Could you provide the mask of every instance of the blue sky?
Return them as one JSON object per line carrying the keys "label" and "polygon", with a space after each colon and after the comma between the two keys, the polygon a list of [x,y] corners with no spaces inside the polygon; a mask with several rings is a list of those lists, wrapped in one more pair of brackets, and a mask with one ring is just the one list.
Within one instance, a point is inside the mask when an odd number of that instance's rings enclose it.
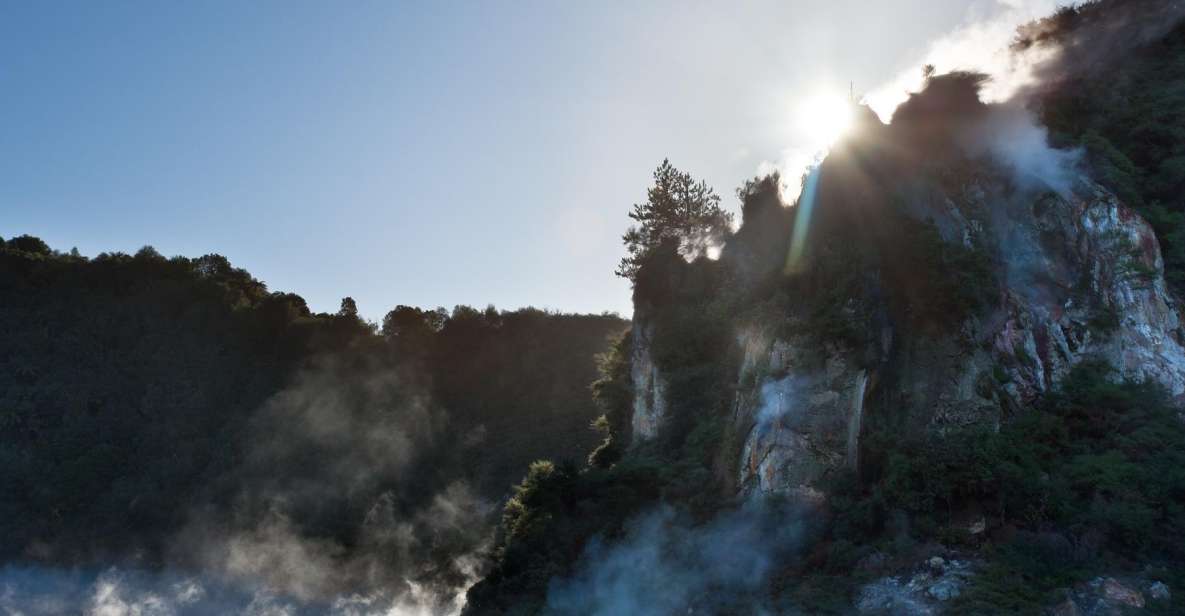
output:
{"label": "blue sky", "polygon": [[644,197],[650,174],[663,157],[709,182],[735,209],[734,189],[767,162],[777,162],[803,138],[793,112],[798,101],[821,92],[870,89],[918,63],[930,41],[959,25],[1001,8],[993,1],[839,1],[717,3],[434,2],[421,4],[349,2],[5,2],[0,5],[0,236],[36,234],[60,250],[131,252],[148,243],[166,255],[222,253],[276,290],[297,292],[316,310],[336,311],[341,296],[353,295],[364,315],[375,320],[396,304],[449,307],[461,303],[512,308],[525,305],[581,312],[630,311],[628,283],[613,276],[630,205]]}

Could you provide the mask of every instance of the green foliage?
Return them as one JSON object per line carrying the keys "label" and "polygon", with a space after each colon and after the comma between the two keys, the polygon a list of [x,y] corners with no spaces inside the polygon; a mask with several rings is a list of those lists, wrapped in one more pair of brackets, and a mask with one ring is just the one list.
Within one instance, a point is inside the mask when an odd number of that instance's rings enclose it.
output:
{"label": "green foliage", "polygon": [[1059,388],[1035,406],[995,430],[964,427],[905,441],[890,426],[867,436],[869,455],[884,462],[872,465],[870,476],[838,475],[827,485],[833,516],[828,533],[838,547],[827,556],[840,570],[851,565],[856,546],[878,545],[892,554],[913,545],[902,533],[921,541],[936,540],[948,545],[978,545],[957,525],[969,511],[979,511],[994,528],[1010,531],[979,547],[986,564],[950,608],[958,613],[1039,613],[1059,600],[1055,591],[1107,571],[1128,567],[1132,561],[1170,565],[1185,559],[1185,543],[1180,540],[1185,523],[1185,456],[1178,444],[1185,441],[1185,426],[1162,388],[1152,383],[1122,380],[1104,363],[1087,361],[1074,368]]}
{"label": "green foliage", "polygon": [[861,348],[867,341],[868,310],[866,300],[869,274],[873,271],[875,260],[871,252],[861,243],[837,241],[817,247],[813,266],[806,272],[787,278],[784,284],[787,290],[784,300],[794,297],[806,307],[801,321],[787,323],[781,334],[788,337],[804,335],[821,348],[837,345],[846,348]]}
{"label": "green foliage", "polygon": [[629,455],[610,469],[592,468],[580,473],[575,465],[538,461],[530,465],[528,473],[505,506],[493,570],[469,591],[465,614],[472,615],[517,613],[534,614],[541,610],[548,583],[553,577],[565,574],[578,559],[588,540],[597,535],[612,538],[621,534],[626,521],[646,505],[658,501],[661,483],[659,464],[647,455]]}
{"label": "green foliage", "polygon": [[596,467],[607,468],[620,459],[631,437],[630,429],[633,406],[633,388],[631,368],[632,331],[626,330],[612,344],[609,351],[597,356],[598,370],[600,378],[591,385],[593,399],[604,412],[594,423],[594,428],[604,436],[604,441],[589,455],[589,464]]}
{"label": "green foliage", "polygon": [[635,204],[629,216],[639,224],[630,228],[623,237],[627,250],[616,272],[618,276],[635,280],[639,270],[651,252],[667,242],[675,242],[680,254],[690,258],[702,255],[709,246],[720,245],[729,232],[732,215],[719,207],[720,198],[704,181],[697,182],[687,173],[677,170],[667,159],[654,171],[654,185],[648,191],[646,203]]}
{"label": "green foliage", "polygon": [[1046,575],[1051,568],[1039,562],[1031,560],[1010,549],[1003,549],[994,554],[986,567],[975,575],[966,589],[951,602],[952,613],[969,614],[1030,614],[1034,616],[1045,614],[1049,606],[1056,604],[1058,598],[1053,589],[1075,580],[1071,577]]}
{"label": "green foliage", "polygon": [[956,324],[988,304],[996,287],[991,261],[985,251],[944,240],[932,221],[921,222],[901,215],[898,222],[901,235],[897,240],[898,244],[882,248],[882,261],[887,275],[886,286],[892,293],[899,310],[906,316],[906,321],[922,327],[934,324],[949,325]]}
{"label": "green foliage", "polygon": [[[1094,177],[1150,221],[1159,239],[1166,266],[1166,279],[1180,293],[1185,287],[1185,202],[1180,198],[1185,190],[1185,111],[1185,28],[1179,25],[1160,40],[1144,45],[1105,70],[1088,71],[1046,89],[1039,106],[1042,122],[1049,127],[1056,146],[1082,146]],[[1074,28],[1088,20],[1106,20],[1107,3],[1091,3],[1041,32],[1051,40],[1074,36]]]}
{"label": "green foliage", "polygon": [[[961,429],[903,442],[897,437],[874,438],[871,447],[883,450],[886,463],[874,483],[862,485],[850,479],[832,486],[837,514],[832,530],[838,538],[872,540],[887,528],[889,511],[900,510],[909,514],[912,531],[921,538],[954,539],[946,530],[972,504],[997,523],[1052,535],[1044,540],[1078,546],[1074,555],[1055,567],[1049,554],[1036,554],[1024,541],[1004,545],[999,559],[1013,558],[1005,569],[989,572],[982,582],[984,596],[1021,596],[1011,585],[1052,589],[1099,558],[1139,558],[1177,562],[1185,556],[1185,543],[1179,539],[1185,524],[1185,455],[1177,445],[1185,439],[1185,427],[1164,391],[1157,384],[1120,380],[1105,364],[1084,361],[1069,374],[1058,391],[1047,396],[1040,405],[996,430]],[[1040,567],[1055,578],[1039,581]],[[1036,568],[1027,574],[1020,564]]]}
{"label": "green foliage", "polygon": [[924,521],[924,526],[930,528],[936,526],[931,517],[939,517],[948,522],[958,504],[990,495],[997,491],[998,482],[993,465],[998,455],[997,444],[988,431],[940,435],[895,450],[889,455],[887,469],[881,485],[887,502],[914,514]]}
{"label": "green foliage", "polygon": [[[456,310],[420,348],[426,374],[431,377],[432,399],[449,411],[449,424],[476,444],[464,453],[465,464],[472,470],[468,477],[492,499],[498,498],[521,477],[529,462],[539,458],[583,460],[601,439],[589,424],[605,411],[589,396],[589,384],[598,377],[597,355],[608,350],[610,341],[628,326],[614,315],[580,315],[558,314],[532,309],[504,312],[488,309],[481,311],[463,307]],[[391,340],[395,350],[404,346],[398,337]],[[436,316],[428,315],[430,328]]]}

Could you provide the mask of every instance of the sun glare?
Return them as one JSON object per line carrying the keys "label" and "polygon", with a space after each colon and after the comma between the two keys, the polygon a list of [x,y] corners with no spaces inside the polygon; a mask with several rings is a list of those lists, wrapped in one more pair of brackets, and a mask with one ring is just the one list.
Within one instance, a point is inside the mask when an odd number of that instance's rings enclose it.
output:
{"label": "sun glare", "polygon": [[853,122],[852,106],[844,96],[831,94],[815,95],[803,101],[798,108],[798,122],[800,129],[811,140],[812,145],[822,148],[828,148],[850,130]]}

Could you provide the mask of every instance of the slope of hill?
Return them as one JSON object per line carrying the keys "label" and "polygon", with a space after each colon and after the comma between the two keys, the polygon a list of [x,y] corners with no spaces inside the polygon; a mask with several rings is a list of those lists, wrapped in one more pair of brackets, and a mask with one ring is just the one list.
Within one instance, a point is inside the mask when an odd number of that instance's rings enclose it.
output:
{"label": "slope of hill", "polygon": [[[599,412],[587,392],[597,374],[596,358],[627,325],[615,316],[569,315],[526,309],[509,312],[460,306],[451,312],[396,307],[380,327],[359,320],[348,298],[338,314],[312,314],[297,295],[273,292],[221,256],[165,259],[148,247],[134,255],[104,254],[92,259],[52,251],[38,239],[22,235],[0,245],[0,341],[0,553],[6,562],[75,566],[112,565],[191,567],[256,576],[278,588],[306,596],[406,587],[409,581],[448,588],[474,574],[452,565],[457,557],[479,554],[490,527],[489,513],[535,458],[581,458],[603,437],[589,427]],[[289,556],[302,546],[323,560],[298,563]],[[319,568],[313,580],[295,573]],[[256,560],[235,560],[243,548]]]}

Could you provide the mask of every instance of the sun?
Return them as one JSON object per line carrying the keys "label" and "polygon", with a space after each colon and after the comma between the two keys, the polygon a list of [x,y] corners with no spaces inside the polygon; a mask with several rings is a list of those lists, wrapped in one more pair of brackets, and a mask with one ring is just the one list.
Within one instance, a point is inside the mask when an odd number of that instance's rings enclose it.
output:
{"label": "sun", "polygon": [[823,93],[806,98],[799,106],[797,112],[797,122],[801,131],[810,141],[812,146],[822,149],[828,148],[841,138],[853,127],[853,107],[846,97],[837,94]]}

